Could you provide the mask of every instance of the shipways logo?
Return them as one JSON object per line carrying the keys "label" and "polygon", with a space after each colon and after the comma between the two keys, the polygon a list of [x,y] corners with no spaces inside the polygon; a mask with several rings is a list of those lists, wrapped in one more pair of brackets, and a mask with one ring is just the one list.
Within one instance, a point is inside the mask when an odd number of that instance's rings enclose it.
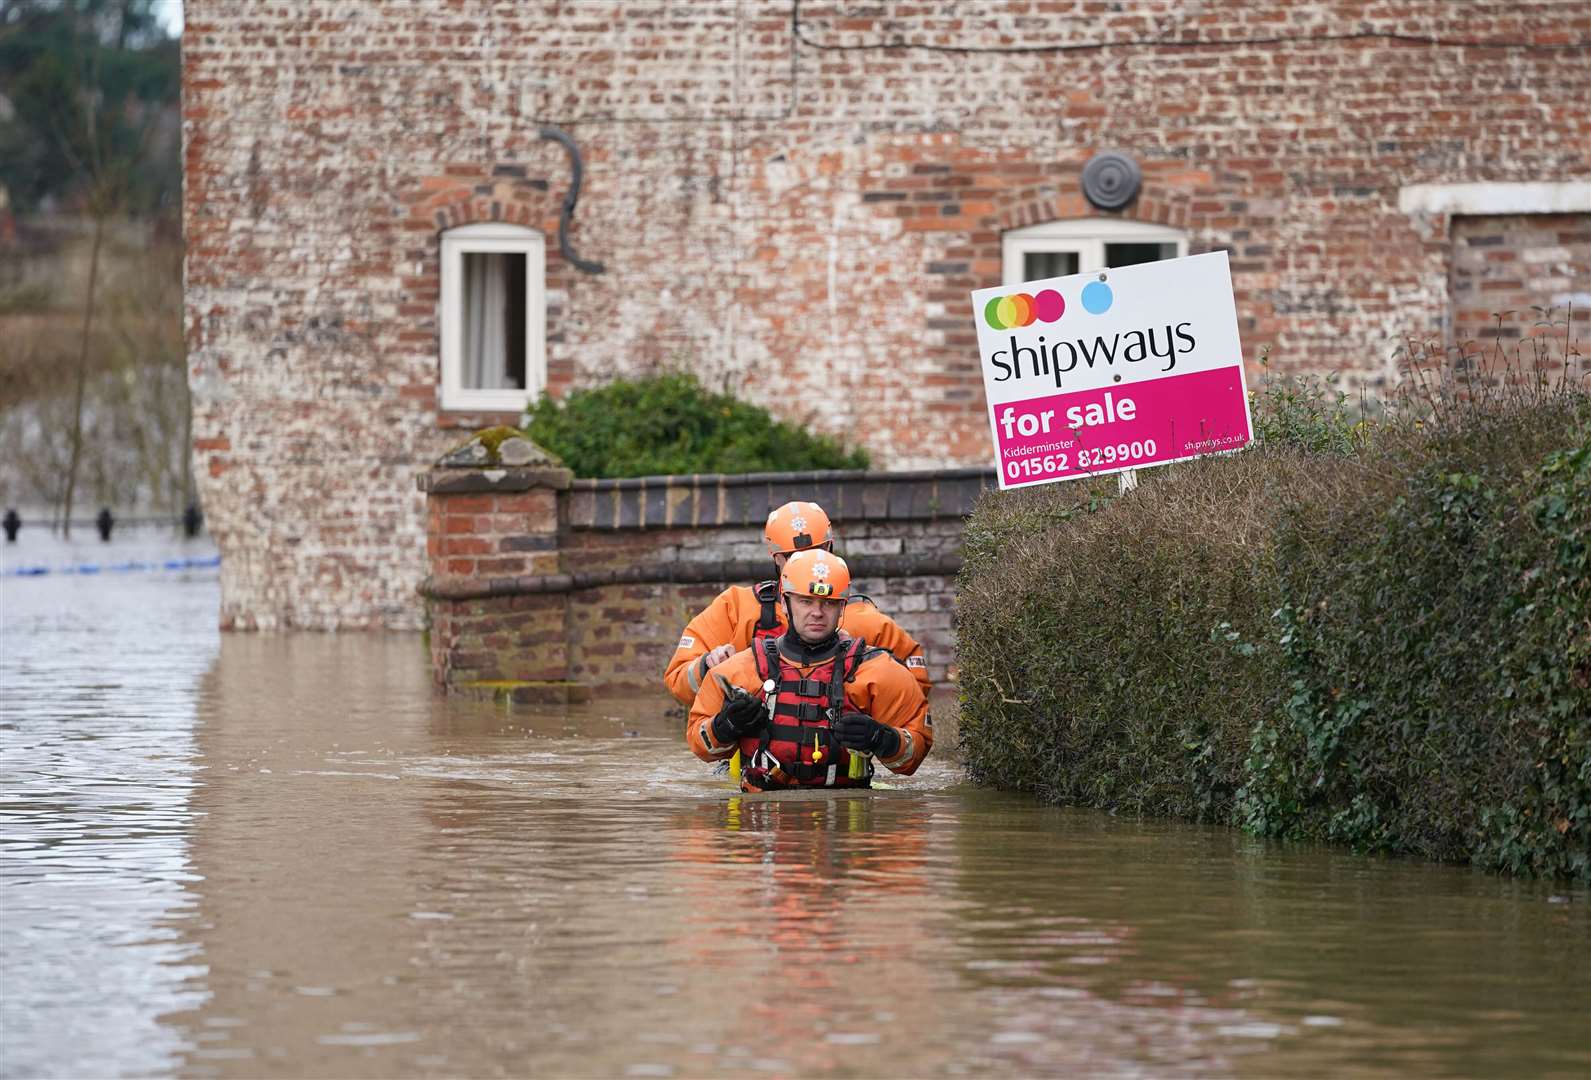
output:
{"label": "shipways logo", "polygon": [[[1026,327],[1036,322],[1055,323],[1065,314],[1067,307],[1065,299],[1057,290],[1044,290],[1035,294],[1020,293],[991,299],[986,305],[983,314],[988,327],[998,331]],[[1093,315],[1105,314],[1114,302],[1113,292],[1102,278],[1089,283],[1082,289],[1080,299],[1083,309]]]}
{"label": "shipways logo", "polygon": [[[1147,328],[1118,331],[1108,336],[1090,332],[1087,322],[1058,328],[1057,340],[1048,341],[1043,333],[1034,340],[1022,341],[1015,331],[1039,323],[1056,323],[1068,309],[1064,299],[1054,290],[1045,290],[1034,295],[1018,294],[991,299],[982,312],[990,328],[1012,332],[1005,347],[990,352],[986,359],[1000,372],[993,377],[995,382],[1034,376],[1051,376],[1057,389],[1063,386],[1063,376],[1080,368],[1113,367],[1119,359],[1132,365],[1154,357],[1165,361],[1162,372],[1174,369],[1177,355],[1192,352],[1196,344],[1188,321],[1165,326],[1164,330]],[[1103,272],[1081,288],[1077,301],[1086,314],[1100,317],[1112,309],[1115,296]]]}

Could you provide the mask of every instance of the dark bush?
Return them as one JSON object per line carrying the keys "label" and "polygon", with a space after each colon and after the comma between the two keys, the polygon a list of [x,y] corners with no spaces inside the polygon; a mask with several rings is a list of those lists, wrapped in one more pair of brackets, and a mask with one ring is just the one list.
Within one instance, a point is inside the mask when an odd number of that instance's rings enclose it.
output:
{"label": "dark bush", "polygon": [[1046,799],[1125,811],[1229,821],[1253,726],[1277,707],[1275,652],[1261,648],[1276,601],[1274,573],[1268,567],[1278,484],[1299,483],[1307,461],[1291,450],[1202,461],[1144,483],[1127,499],[1092,497],[1077,504],[1068,484],[983,498],[969,523],[964,567],[958,586],[958,646],[963,704],[959,724],[968,771],[978,780],[1033,792]]}
{"label": "dark bush", "polygon": [[1357,847],[1464,861],[1511,872],[1591,877],[1591,407],[1584,395],[1562,388],[1491,398],[1432,416],[1360,420],[1328,389],[1292,383],[1256,400],[1256,430],[1269,439],[1242,453],[1146,472],[1140,490],[1118,501],[1080,483],[986,496],[970,521],[958,600],[963,752],[972,778],[1058,802],[1230,822],[1263,834],[1347,842]]}
{"label": "dark bush", "polygon": [[544,396],[529,410],[527,432],[535,442],[557,455],[579,477],[602,478],[712,472],[727,473],[867,468],[868,456],[860,449],[848,451],[834,441],[772,418],[767,410],[703,388],[691,373],[669,373],[632,380],[619,380],[594,389],[574,391],[558,402]]}
{"label": "dark bush", "polygon": [[1591,413],[1584,399],[1558,398],[1521,409],[1479,411],[1433,434],[1400,437],[1353,462],[1327,502],[1293,500],[1276,535],[1281,597],[1276,628],[1289,682],[1283,708],[1256,727],[1238,821],[1256,832],[1342,841],[1363,849],[1405,852],[1519,872],[1587,878],[1591,836],[1591,526]]}

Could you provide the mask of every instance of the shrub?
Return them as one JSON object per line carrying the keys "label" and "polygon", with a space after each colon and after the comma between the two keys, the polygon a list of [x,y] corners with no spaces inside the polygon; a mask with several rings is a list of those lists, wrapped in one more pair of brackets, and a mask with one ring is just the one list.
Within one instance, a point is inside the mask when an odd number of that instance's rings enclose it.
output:
{"label": "shrub", "polygon": [[1126,811],[1230,821],[1252,729],[1281,699],[1268,615],[1279,605],[1270,547],[1283,491],[1320,485],[1307,451],[1347,453],[1357,444],[1344,396],[1318,380],[1275,380],[1252,403],[1256,430],[1266,442],[1242,455],[1214,457],[1148,472],[1132,497],[1117,501],[1115,478],[985,495],[968,523],[958,593],[958,642],[963,703],[959,725],[968,771],[975,780],[1036,793],[1046,799]]}
{"label": "shrub", "polygon": [[1062,484],[1011,495],[988,493],[969,522],[966,557],[958,586],[958,645],[963,703],[959,722],[965,760],[973,779],[1032,792],[1048,800],[1127,811],[1228,821],[1252,725],[1274,706],[1274,679],[1263,670],[1272,658],[1255,644],[1265,634],[1265,613],[1275,607],[1271,578],[1261,571],[1267,556],[1269,478],[1260,457],[1252,454],[1211,460],[1144,483],[1129,498],[1079,497]]}
{"label": "shrub", "polygon": [[1339,393],[1296,381],[1274,384],[1254,401],[1259,443],[1245,452],[1147,472],[1137,493],[1118,501],[1078,483],[986,496],[970,519],[958,599],[963,751],[972,778],[1060,802],[1231,822],[1261,834],[1342,842],[1369,849],[1475,862],[1490,869],[1591,879],[1591,402],[1563,385],[1396,412],[1373,423],[1354,417]]}
{"label": "shrub", "polygon": [[689,373],[669,373],[632,380],[619,380],[594,389],[574,391],[558,402],[544,396],[527,412],[527,433],[535,442],[557,455],[579,477],[604,478],[709,472],[731,473],[866,468],[869,462],[864,450],[846,450],[833,440],[773,419],[765,409],[707,390]]}
{"label": "shrub", "polygon": [[1346,453],[1354,449],[1365,430],[1364,423],[1349,406],[1347,395],[1335,386],[1335,377],[1316,378],[1270,377],[1267,353],[1261,355],[1260,363],[1267,376],[1261,393],[1251,395],[1251,415],[1256,441],[1271,445],[1285,445],[1315,453]]}
{"label": "shrub", "polygon": [[1256,727],[1238,820],[1255,832],[1347,842],[1359,848],[1404,852],[1525,873],[1591,877],[1591,602],[1591,415],[1584,399],[1559,398],[1522,409],[1473,412],[1461,426],[1390,444],[1352,470],[1328,503],[1293,501],[1277,534],[1280,593],[1277,627],[1289,681],[1283,708]]}

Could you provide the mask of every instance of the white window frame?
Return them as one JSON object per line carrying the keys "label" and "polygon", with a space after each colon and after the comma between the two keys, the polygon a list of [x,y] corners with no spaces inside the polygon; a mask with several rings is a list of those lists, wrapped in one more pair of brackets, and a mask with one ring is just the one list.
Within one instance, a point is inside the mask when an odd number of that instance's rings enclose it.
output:
{"label": "white window frame", "polygon": [[1025,256],[1030,253],[1074,253],[1078,255],[1078,273],[1085,273],[1105,269],[1105,247],[1112,243],[1175,243],[1178,258],[1187,254],[1187,235],[1167,226],[1113,219],[1090,218],[1058,220],[1008,231],[1002,235],[1003,269],[1003,284],[1009,286],[1023,283]]}
{"label": "white window frame", "polygon": [[[545,324],[546,320],[545,238],[539,231],[516,225],[494,222],[459,226],[441,233],[441,277],[439,321],[441,329],[441,408],[446,411],[520,412],[539,396],[546,384]],[[523,254],[526,258],[525,339],[525,389],[495,389],[465,388],[462,377],[464,255],[468,253]]]}

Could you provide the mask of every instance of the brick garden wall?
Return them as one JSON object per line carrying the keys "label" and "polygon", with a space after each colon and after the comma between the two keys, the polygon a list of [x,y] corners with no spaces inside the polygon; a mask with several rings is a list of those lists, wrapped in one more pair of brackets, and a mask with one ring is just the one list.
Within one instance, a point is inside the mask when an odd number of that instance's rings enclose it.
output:
{"label": "brick garden wall", "polygon": [[957,470],[915,474],[837,473],[652,478],[620,481],[571,481],[564,470],[526,469],[479,470],[438,467],[421,481],[427,493],[431,573],[424,586],[429,614],[433,668],[438,683],[450,690],[535,698],[595,690],[664,692],[660,676],[686,622],[727,586],[772,577],[773,568],[761,536],[768,511],[791,498],[817,499],[831,512],[839,538],[836,547],[851,565],[857,584],[924,646],[936,684],[954,676],[954,586],[965,516],[994,479],[991,471]]}
{"label": "brick garden wall", "polygon": [[[547,234],[547,369],[553,394],[673,361],[778,413],[867,446],[882,469],[972,466],[990,459],[967,291],[999,282],[1002,233],[1052,219],[1123,217],[1182,229],[1192,251],[1229,249],[1243,340],[1251,356],[1268,347],[1274,370],[1343,371],[1346,385],[1389,378],[1388,345],[1403,331],[1442,335],[1449,317],[1453,249],[1448,215],[1400,212],[1398,190],[1411,184],[1591,177],[1591,5],[1433,0],[1133,0],[916,0],[912,2],[648,0],[494,3],[483,0],[188,0],[183,48],[187,328],[200,493],[223,556],[223,624],[240,627],[418,626],[426,518],[411,480],[475,417],[438,410],[439,235],[457,224],[506,219]],[[1084,162],[1105,147],[1134,154],[1145,172],[1141,198],[1117,215],[1095,211],[1078,190]],[[583,274],[558,256],[557,218],[570,170],[563,148],[537,138],[542,123],[560,125],[580,144],[587,171],[570,241],[608,272]]]}

